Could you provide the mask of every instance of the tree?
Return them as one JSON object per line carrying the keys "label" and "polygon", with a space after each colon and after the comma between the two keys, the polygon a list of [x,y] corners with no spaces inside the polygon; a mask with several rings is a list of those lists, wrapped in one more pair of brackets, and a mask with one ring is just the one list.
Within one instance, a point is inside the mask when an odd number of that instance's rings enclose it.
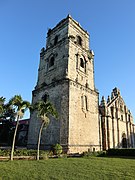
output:
{"label": "tree", "polygon": [[1,124],[0,133],[0,143],[9,143],[10,141],[11,136],[10,135],[11,130],[13,126],[12,122],[14,121],[16,116],[15,111],[15,109],[10,105],[8,104],[10,103],[5,103],[6,99],[7,98],[1,97],[0,98],[0,120]]}
{"label": "tree", "polygon": [[58,118],[58,116],[57,112],[53,106],[50,102],[40,101],[36,104],[36,108],[38,112],[38,116],[41,120],[42,121],[41,126],[39,131],[38,140],[37,156],[37,160],[39,160],[39,154],[40,144],[42,131],[44,126],[47,127],[47,125],[48,125],[50,121],[49,117],[52,116],[56,118]]}
{"label": "tree", "polygon": [[15,120],[15,115],[16,117],[15,109],[10,105],[12,104],[6,103],[5,102],[6,98],[2,97],[0,97],[0,119],[3,120],[8,120],[12,121]]}
{"label": "tree", "polygon": [[0,117],[2,117],[4,112],[4,104],[6,99],[4,97],[0,97]]}
{"label": "tree", "polygon": [[23,116],[25,112],[29,107],[30,109],[30,103],[28,101],[24,101],[20,95],[15,95],[14,97],[10,99],[9,104],[15,108],[16,114],[16,125],[13,138],[12,147],[10,160],[13,160],[14,149],[15,145],[16,136],[19,123],[19,118],[20,120]]}

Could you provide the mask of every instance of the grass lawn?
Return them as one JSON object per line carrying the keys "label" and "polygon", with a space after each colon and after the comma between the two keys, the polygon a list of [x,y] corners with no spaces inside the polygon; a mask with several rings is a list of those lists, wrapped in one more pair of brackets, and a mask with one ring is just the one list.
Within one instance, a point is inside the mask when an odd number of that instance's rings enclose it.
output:
{"label": "grass lawn", "polygon": [[87,179],[91,180],[91,179],[95,180],[102,179],[116,179],[114,180],[126,179],[130,180],[131,179],[135,179],[135,159],[110,158],[92,157],[94,158],[64,158],[52,159],[36,161],[36,160],[26,161],[28,160],[14,160],[13,162],[9,161],[0,161],[0,180],[5,180],[14,179],[12,180],[29,179],[27,180],[33,179],[42,180],[40,179],[48,180],[52,179],[53,180],[83,180]]}

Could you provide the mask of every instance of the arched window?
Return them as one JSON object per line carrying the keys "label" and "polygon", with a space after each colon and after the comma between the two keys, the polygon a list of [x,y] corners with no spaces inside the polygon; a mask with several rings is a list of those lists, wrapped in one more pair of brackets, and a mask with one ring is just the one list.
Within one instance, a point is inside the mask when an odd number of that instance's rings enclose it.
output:
{"label": "arched window", "polygon": [[81,57],[80,59],[80,67],[84,68],[85,66],[84,61]]}
{"label": "arched window", "polygon": [[122,148],[127,148],[127,143],[126,134],[124,132],[122,135]]}
{"label": "arched window", "polygon": [[54,45],[56,45],[58,41],[58,36],[56,34],[54,41]]}
{"label": "arched window", "polygon": [[54,57],[52,56],[49,61],[49,68],[53,66],[54,66]]}
{"label": "arched window", "polygon": [[79,36],[77,36],[77,45],[78,43],[81,47],[82,45],[82,38]]}
{"label": "arched window", "polygon": [[123,112],[123,107],[121,103],[120,106],[120,111]]}
{"label": "arched window", "polygon": [[43,101],[46,102],[49,100],[49,95],[47,94],[45,94],[42,98]]}

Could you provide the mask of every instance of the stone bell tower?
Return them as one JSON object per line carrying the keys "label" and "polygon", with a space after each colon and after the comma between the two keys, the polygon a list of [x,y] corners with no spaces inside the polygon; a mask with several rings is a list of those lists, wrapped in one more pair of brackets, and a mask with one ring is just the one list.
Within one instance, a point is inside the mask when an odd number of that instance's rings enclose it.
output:
{"label": "stone bell tower", "polygon": [[[37,84],[33,92],[33,97],[32,102],[33,104],[42,99],[45,101],[48,99],[55,107],[58,112],[59,116],[59,121],[52,118],[48,127],[43,131],[42,136],[41,144],[43,148],[50,148],[51,145],[58,143],[62,145],[64,150],[70,153],[81,152],[89,150],[100,150],[100,136],[98,104],[98,93],[95,88],[94,81],[94,55],[93,51],[89,49],[89,36],[88,32],[83,29],[78,22],[77,22],[69,15],[57,24],[53,29],[49,29],[47,34],[47,38],[46,47],[41,49],[40,58],[40,62],[38,72],[38,79]],[[37,144],[38,134],[40,125],[40,121],[37,117],[36,112],[32,112],[30,119],[30,122],[28,138],[28,148],[36,148]]]}

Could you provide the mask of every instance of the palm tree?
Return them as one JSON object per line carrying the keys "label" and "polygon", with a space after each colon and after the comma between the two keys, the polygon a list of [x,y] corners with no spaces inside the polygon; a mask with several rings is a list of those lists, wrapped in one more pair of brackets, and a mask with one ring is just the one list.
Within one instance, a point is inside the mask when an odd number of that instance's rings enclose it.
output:
{"label": "palm tree", "polygon": [[38,140],[37,156],[37,160],[39,160],[39,152],[41,137],[42,131],[44,126],[47,127],[47,125],[48,125],[50,121],[49,116],[53,116],[53,117],[57,118],[58,116],[57,112],[53,106],[50,102],[39,101],[36,105],[36,108],[38,112],[38,116],[41,120],[42,121],[39,133]]}
{"label": "palm tree", "polygon": [[4,104],[6,99],[4,97],[0,97],[0,117],[3,116],[4,110]]}
{"label": "palm tree", "polygon": [[0,118],[3,120],[8,120],[12,121],[15,120],[15,114],[16,116],[15,111],[14,107],[10,106],[12,105],[8,103],[5,104],[5,102],[6,98],[2,97],[0,97]]}
{"label": "palm tree", "polygon": [[14,134],[12,145],[11,155],[10,160],[13,160],[14,149],[16,137],[18,127],[19,123],[19,118],[20,120],[23,116],[25,112],[29,107],[30,109],[30,103],[28,101],[24,101],[20,95],[15,95],[14,97],[10,99],[9,104],[15,108],[16,112],[16,125],[15,129]]}

